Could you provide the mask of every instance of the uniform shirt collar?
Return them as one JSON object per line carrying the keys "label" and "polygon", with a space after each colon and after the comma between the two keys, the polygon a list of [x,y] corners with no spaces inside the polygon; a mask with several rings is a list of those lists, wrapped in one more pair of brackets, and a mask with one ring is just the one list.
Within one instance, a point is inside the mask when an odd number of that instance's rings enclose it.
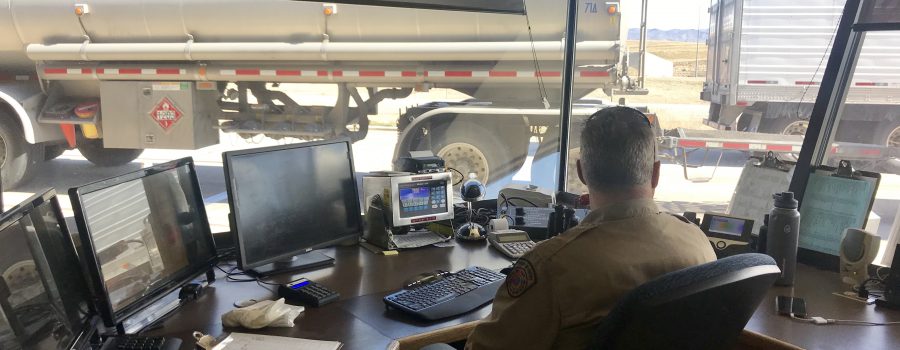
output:
{"label": "uniform shirt collar", "polygon": [[592,210],[583,221],[587,223],[598,223],[603,221],[607,221],[624,219],[651,214],[655,214],[660,212],[654,200],[649,199],[635,199],[616,203],[596,210]]}

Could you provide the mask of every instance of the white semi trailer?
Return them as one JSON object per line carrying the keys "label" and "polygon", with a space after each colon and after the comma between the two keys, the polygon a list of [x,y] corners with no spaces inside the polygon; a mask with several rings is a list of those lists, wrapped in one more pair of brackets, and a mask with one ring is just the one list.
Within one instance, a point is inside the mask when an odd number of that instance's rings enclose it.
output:
{"label": "white semi trailer", "polygon": [[[831,44],[844,7],[844,0],[715,0],[711,6],[707,74],[701,98],[712,103],[706,124],[717,129],[803,136],[822,80]],[[858,61],[836,136],[836,141],[900,148],[900,75],[896,72],[900,63],[900,34],[875,32],[868,34]]]}
{"label": "white semi trailer", "polygon": [[[551,145],[559,122],[559,104],[566,3],[552,0],[526,0],[528,16],[485,14],[272,0],[151,0],[138,3],[121,0],[86,0],[79,2],[56,0],[0,0],[0,163],[4,188],[19,184],[39,162],[56,157],[66,149],[77,148],[88,160],[99,165],[118,165],[134,160],[144,148],[197,149],[217,143],[219,131],[309,140],[348,136],[358,141],[367,135],[370,115],[376,114],[380,100],[405,98],[415,91],[437,88],[454,89],[472,97],[464,102],[423,104],[409,109],[399,118],[395,157],[405,156],[411,150],[432,150],[464,173],[474,172],[486,182],[518,169],[526,157],[529,140],[536,135]],[[574,96],[578,99],[599,88],[608,94],[640,92],[628,75],[622,10],[618,1],[581,0]],[[280,83],[332,84],[338,88],[336,103],[326,106],[296,100],[277,88]]]}

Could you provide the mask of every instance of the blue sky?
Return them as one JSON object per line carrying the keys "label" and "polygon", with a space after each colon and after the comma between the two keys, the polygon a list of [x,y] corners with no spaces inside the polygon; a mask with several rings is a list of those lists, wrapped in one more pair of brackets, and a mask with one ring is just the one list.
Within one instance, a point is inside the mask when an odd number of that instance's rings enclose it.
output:
{"label": "blue sky", "polygon": [[[680,0],[676,1],[668,0],[649,0],[648,7],[648,28],[665,29],[696,29],[699,21],[701,29],[708,29],[708,18],[707,9],[710,4],[710,0]],[[625,19],[630,29],[639,27],[640,21],[640,8],[641,0],[619,0],[623,2],[623,14],[625,14],[624,10],[628,10],[635,15],[626,15]]]}

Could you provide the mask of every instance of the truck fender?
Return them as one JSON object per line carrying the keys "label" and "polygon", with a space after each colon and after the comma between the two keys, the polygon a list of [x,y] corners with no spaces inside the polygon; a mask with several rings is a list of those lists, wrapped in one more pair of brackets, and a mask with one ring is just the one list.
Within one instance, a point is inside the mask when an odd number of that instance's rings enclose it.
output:
{"label": "truck fender", "polygon": [[28,115],[24,107],[14,98],[8,94],[0,90],[0,99],[2,102],[0,105],[7,107],[8,110],[12,112],[11,117],[17,118],[22,128],[24,138],[28,143],[32,144],[36,143],[35,132],[35,125],[31,124],[34,122]]}

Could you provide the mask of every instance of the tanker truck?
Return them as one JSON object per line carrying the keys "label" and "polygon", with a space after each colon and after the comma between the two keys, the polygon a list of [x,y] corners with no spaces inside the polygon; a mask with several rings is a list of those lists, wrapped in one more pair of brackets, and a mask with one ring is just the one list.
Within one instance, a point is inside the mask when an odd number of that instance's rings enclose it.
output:
{"label": "tanker truck", "polygon": [[[533,137],[543,140],[544,150],[554,148],[557,137],[566,5],[562,1],[526,0],[528,16],[424,10],[292,1],[150,0],[136,4],[130,1],[89,0],[79,3],[58,0],[0,1],[0,148],[3,188],[10,188],[23,181],[40,162],[58,157],[64,150],[76,148],[94,165],[114,166],[135,160],[144,149],[197,149],[218,143],[220,132],[311,140],[348,137],[355,141],[366,138],[370,115],[378,114],[379,102],[435,88],[453,89],[471,98],[460,102],[431,102],[409,107],[399,117],[395,160],[415,150],[430,150],[462,173],[475,173],[485,183],[516,170],[522,165]],[[599,88],[607,94],[644,93],[629,75],[620,2],[580,1],[574,95],[576,100]],[[278,88],[286,83],[329,84],[337,88],[336,101],[330,105],[318,105],[294,98]]]}

